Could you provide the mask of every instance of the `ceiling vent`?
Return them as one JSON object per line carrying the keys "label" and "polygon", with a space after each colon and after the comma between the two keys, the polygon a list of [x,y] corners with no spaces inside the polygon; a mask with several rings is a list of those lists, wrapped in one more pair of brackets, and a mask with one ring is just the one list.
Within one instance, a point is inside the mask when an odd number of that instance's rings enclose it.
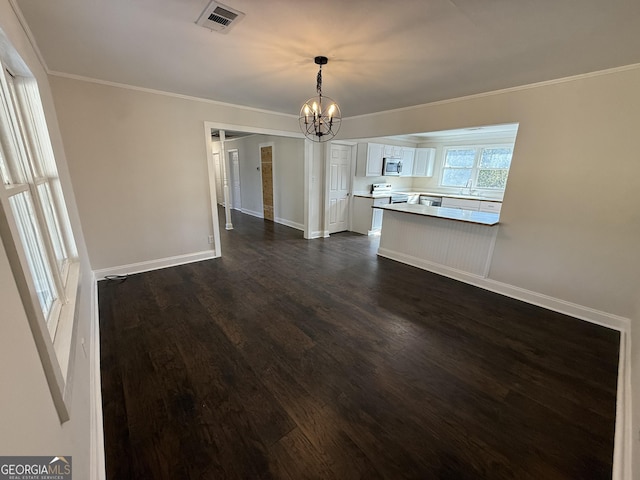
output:
{"label": "ceiling vent", "polygon": [[241,20],[245,15],[244,13],[212,0],[207,6],[195,23],[208,29],[222,33],[226,33]]}

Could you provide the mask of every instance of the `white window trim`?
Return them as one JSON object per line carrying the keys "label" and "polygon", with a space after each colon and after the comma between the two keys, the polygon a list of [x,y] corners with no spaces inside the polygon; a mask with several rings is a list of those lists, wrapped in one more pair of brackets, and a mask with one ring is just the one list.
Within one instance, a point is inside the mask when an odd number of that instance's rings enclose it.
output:
{"label": "white window trim", "polygon": [[[7,168],[14,181],[19,180],[18,184],[0,186],[0,235],[35,343],[55,407],[61,424],[70,419],[71,390],[77,329],[77,314],[80,267],[66,209],[60,188],[45,118],[41,110],[41,102],[37,91],[25,92],[25,98],[20,97],[21,109],[26,110],[26,114],[34,116],[35,128],[21,124],[12,107],[4,71],[0,75],[1,86],[7,96],[8,108],[5,113],[9,122],[15,126],[4,129],[7,134],[5,145],[18,151],[4,152],[8,155],[36,154],[44,177],[36,177],[35,171],[21,172],[16,170],[15,160],[5,159]],[[9,198],[29,190],[36,210],[40,208],[37,192],[32,192],[36,185],[43,182],[50,183],[52,207],[58,215],[67,254],[62,268],[57,266],[58,276],[62,280],[57,286],[57,300],[48,315],[57,315],[57,321],[50,331],[38,298],[37,292]],[[0,43],[6,47],[0,53],[0,61],[4,67],[20,70],[20,76],[33,79],[22,63],[15,59],[20,58],[0,29]],[[47,255],[51,257],[50,245],[45,245]],[[47,221],[39,218],[40,229]],[[48,231],[40,233],[48,236]]]}
{"label": "white window trim", "polygon": [[75,341],[75,315],[77,292],[79,284],[79,262],[75,261],[70,264],[69,275],[65,290],[65,294],[69,300],[66,304],[61,304],[55,340],[52,340],[46,321],[40,307],[35,286],[31,276],[25,253],[20,242],[13,240],[20,238],[10,207],[7,196],[3,191],[0,200],[0,234],[35,342],[58,415],[61,423],[69,420],[69,409],[71,398],[70,384],[71,348]]}
{"label": "white window trim", "polygon": [[510,148],[513,152],[515,145],[514,143],[496,143],[494,144],[481,144],[459,145],[447,145],[443,146],[439,183],[439,187],[452,189],[461,188],[468,188],[464,186],[457,186],[443,185],[444,176],[447,168],[453,168],[446,166],[447,151],[452,150],[475,150],[474,163],[472,169],[471,176],[472,184],[471,189],[480,191],[495,192],[504,192],[505,188],[497,188],[479,187],[477,186],[479,171],[484,169],[480,169],[479,164],[481,156],[483,150],[495,148]]}

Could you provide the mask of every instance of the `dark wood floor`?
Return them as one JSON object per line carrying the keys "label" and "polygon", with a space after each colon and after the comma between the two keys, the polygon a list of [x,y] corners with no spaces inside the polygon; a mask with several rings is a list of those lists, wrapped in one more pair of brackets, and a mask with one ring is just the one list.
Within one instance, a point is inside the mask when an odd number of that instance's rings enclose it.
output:
{"label": "dark wood floor", "polygon": [[309,242],[297,230],[234,213],[235,231],[222,231],[223,258],[131,276],[125,282],[99,282],[103,399],[108,479],[404,479],[611,479],[619,333],[375,256],[376,240],[348,233]]}

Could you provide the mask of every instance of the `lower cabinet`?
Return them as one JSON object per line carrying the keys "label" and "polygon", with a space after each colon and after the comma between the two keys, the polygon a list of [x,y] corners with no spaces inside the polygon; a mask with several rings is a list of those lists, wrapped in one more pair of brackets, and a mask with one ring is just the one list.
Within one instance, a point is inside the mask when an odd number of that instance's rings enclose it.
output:
{"label": "lower cabinet", "polygon": [[461,199],[455,198],[443,197],[441,206],[444,207],[478,211],[480,206],[480,200],[473,200]]}
{"label": "lower cabinet", "polygon": [[498,202],[484,201],[482,201],[480,206],[479,211],[483,212],[494,213],[500,213],[501,209],[502,203]]}
{"label": "lower cabinet", "polygon": [[467,210],[479,211],[493,213],[500,213],[502,202],[490,201],[485,201],[454,198],[444,197],[442,200],[442,207],[455,208]]}
{"label": "lower cabinet", "polygon": [[353,202],[352,231],[366,235],[378,233],[381,229],[382,225],[383,210],[371,208],[375,205],[382,205],[390,203],[390,197],[369,198],[354,196]]}
{"label": "lower cabinet", "polygon": [[372,208],[372,220],[371,229],[368,233],[370,234],[381,230],[382,226],[383,211],[379,209]]}

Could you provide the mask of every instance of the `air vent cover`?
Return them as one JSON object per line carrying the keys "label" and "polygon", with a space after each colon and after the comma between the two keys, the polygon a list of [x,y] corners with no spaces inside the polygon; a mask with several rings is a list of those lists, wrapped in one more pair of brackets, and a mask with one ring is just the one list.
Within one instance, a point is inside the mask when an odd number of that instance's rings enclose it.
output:
{"label": "air vent cover", "polygon": [[214,0],[212,0],[197,19],[196,24],[217,32],[226,33],[242,19],[245,15],[244,13],[222,4]]}

